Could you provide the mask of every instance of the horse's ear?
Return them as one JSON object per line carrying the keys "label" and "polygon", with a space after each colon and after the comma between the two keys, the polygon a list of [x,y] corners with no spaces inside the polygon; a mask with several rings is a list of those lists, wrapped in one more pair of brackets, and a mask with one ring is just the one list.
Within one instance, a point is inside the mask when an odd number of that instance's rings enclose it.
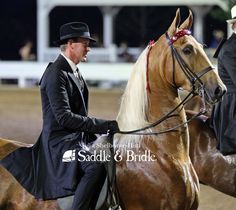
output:
{"label": "horse's ear", "polygon": [[173,35],[176,31],[180,23],[180,9],[178,8],[176,12],[176,15],[171,25],[168,30],[168,33],[171,35]]}
{"label": "horse's ear", "polygon": [[180,28],[183,29],[190,29],[192,27],[193,19],[193,15],[191,10],[189,10],[189,15],[187,19],[181,24]]}

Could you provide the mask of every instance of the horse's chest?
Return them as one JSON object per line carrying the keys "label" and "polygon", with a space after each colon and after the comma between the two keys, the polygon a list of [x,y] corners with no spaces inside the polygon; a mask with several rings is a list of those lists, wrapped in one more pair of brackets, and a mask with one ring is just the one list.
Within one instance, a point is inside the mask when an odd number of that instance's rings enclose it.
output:
{"label": "horse's chest", "polygon": [[118,184],[122,190],[122,194],[126,194],[126,196],[132,197],[132,192],[136,192],[135,198],[137,196],[137,192],[140,198],[145,198],[145,206],[147,210],[150,204],[150,208],[155,207],[154,209],[166,209],[163,207],[169,205],[169,209],[174,209],[179,210],[188,209],[192,204],[198,196],[198,182],[197,178],[193,172],[190,163],[179,163],[181,162],[165,159],[160,159],[152,163],[148,162],[129,164],[127,168],[118,168]]}

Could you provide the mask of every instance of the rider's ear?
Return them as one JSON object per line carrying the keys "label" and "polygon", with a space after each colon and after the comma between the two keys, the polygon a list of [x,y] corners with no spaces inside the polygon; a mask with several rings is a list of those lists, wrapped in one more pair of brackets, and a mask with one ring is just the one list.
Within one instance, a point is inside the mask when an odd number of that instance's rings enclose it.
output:
{"label": "rider's ear", "polygon": [[177,30],[180,23],[180,18],[181,20],[180,15],[180,9],[178,8],[176,12],[176,15],[171,25],[168,30],[168,32],[170,36],[174,35]]}
{"label": "rider's ear", "polygon": [[183,29],[190,29],[192,27],[193,19],[193,15],[191,10],[189,10],[189,15],[185,21],[181,24],[180,28]]}

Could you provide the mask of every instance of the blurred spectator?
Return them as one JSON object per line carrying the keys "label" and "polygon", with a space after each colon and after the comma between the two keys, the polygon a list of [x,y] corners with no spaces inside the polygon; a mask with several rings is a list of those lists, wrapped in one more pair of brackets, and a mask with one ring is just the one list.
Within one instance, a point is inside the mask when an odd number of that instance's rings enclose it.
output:
{"label": "blurred spectator", "polygon": [[134,58],[133,55],[131,55],[128,51],[128,46],[126,42],[122,42],[120,45],[119,50],[120,48],[120,53],[118,54],[119,60],[119,61],[124,62],[134,62]]}
{"label": "blurred spectator", "polygon": [[224,32],[221,30],[215,29],[217,30],[214,30],[212,34],[213,36],[213,37],[210,43],[209,48],[217,48],[220,42],[224,36]]}
{"label": "blurred spectator", "polygon": [[28,40],[27,40],[23,46],[19,49],[19,53],[21,57],[21,60],[27,61],[31,60],[35,60],[36,58],[35,54],[33,52],[33,45],[32,41]]}

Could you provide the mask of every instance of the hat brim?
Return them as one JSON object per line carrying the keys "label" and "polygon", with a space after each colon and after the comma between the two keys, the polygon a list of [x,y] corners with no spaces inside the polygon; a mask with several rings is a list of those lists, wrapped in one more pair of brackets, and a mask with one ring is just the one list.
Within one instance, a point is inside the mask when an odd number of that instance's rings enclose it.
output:
{"label": "hat brim", "polygon": [[226,22],[232,24],[236,22],[236,19],[228,19],[230,20],[226,20]]}
{"label": "hat brim", "polygon": [[66,43],[69,39],[78,38],[82,38],[87,39],[94,43],[97,42],[96,40],[90,37],[84,36],[80,36],[78,37],[72,37],[65,39],[53,41],[53,43],[55,46],[59,46]]}

